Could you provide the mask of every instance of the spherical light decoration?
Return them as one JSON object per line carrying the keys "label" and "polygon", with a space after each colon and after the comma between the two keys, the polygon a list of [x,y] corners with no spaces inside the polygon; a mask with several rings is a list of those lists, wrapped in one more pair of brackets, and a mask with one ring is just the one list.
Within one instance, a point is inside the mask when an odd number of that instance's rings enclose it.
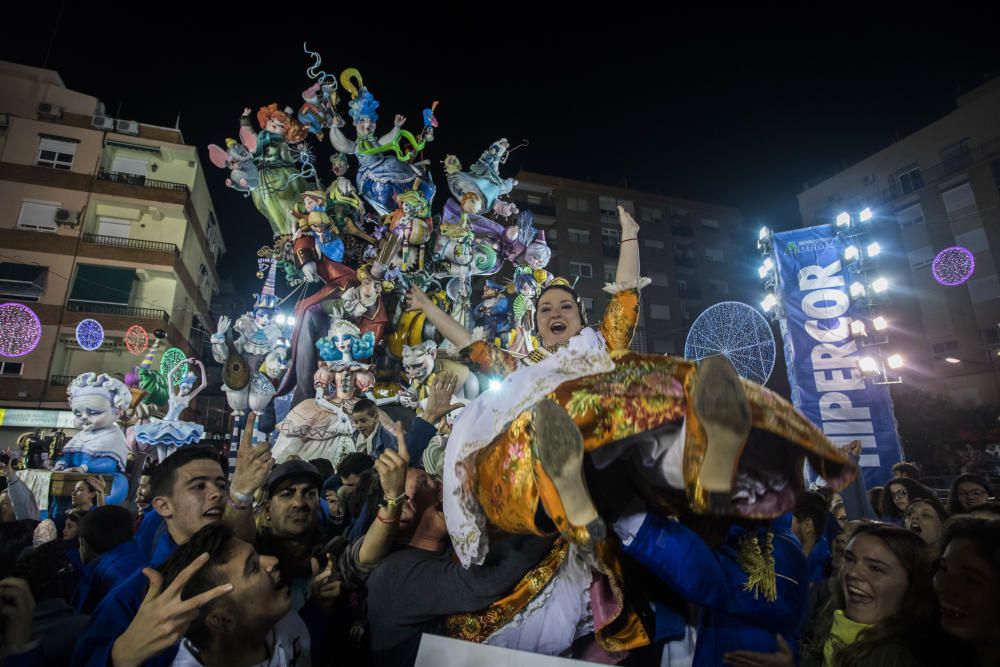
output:
{"label": "spherical light decoration", "polygon": [[32,352],[37,346],[41,338],[42,329],[40,319],[32,309],[20,303],[5,303],[0,306],[0,356],[7,357],[20,357]]}
{"label": "spherical light decoration", "polygon": [[148,333],[141,325],[133,325],[126,331],[125,338],[125,345],[129,352],[136,355],[142,355],[148,347]]}
{"label": "spherical light decoration", "polygon": [[942,250],[935,257],[932,264],[932,274],[937,282],[945,286],[956,286],[965,283],[973,274],[975,267],[974,257],[972,252],[961,246],[953,246]]}
{"label": "spherical light decoration", "polygon": [[177,348],[170,348],[164,352],[160,362],[160,372],[168,379],[172,370],[179,364],[183,364],[183,368],[176,376],[174,383],[175,386],[179,385],[183,380],[188,371],[186,360],[187,356],[183,351]]}
{"label": "spherical light decoration", "polygon": [[103,327],[97,320],[91,319],[84,319],[77,325],[75,333],[76,339],[79,345],[86,351],[94,351],[102,346],[104,339],[104,331]]}
{"label": "spherical light decoration", "polygon": [[689,359],[699,360],[709,356],[721,354],[727,358],[741,376],[759,384],[764,384],[769,378],[774,367],[776,346],[773,333],[767,321],[759,311],[742,302],[730,301],[716,304],[703,311],[694,322],[686,338],[684,356]]}

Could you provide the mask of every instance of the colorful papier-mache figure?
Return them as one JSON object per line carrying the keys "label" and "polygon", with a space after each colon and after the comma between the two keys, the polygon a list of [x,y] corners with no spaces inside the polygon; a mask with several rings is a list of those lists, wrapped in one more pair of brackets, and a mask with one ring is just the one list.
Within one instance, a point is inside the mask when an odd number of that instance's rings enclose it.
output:
{"label": "colorful papier-mache figure", "polygon": [[68,388],[68,401],[74,416],[75,427],[80,431],[62,448],[62,454],[54,466],[54,471],[80,472],[114,476],[114,482],[106,500],[108,504],[118,504],[125,500],[128,492],[128,481],[124,474],[128,453],[125,436],[117,423],[131,403],[132,397],[129,387],[121,381],[106,374],[87,372],[76,377]]}

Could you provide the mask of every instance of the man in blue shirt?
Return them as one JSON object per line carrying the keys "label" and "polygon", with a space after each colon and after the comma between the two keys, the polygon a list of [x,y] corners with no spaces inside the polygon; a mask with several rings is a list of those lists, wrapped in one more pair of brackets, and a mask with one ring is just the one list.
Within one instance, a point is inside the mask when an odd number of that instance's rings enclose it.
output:
{"label": "man in blue shirt", "polygon": [[[265,444],[253,445],[252,438],[255,415],[251,413],[239,448],[236,469],[230,487],[214,448],[189,445],[180,449],[158,465],[151,475],[152,509],[164,521],[165,529],[154,545],[149,566],[160,567],[179,544],[185,544],[202,526],[225,520],[240,538],[252,543],[255,535],[251,506],[252,495],[262,486],[273,464],[269,446]],[[149,588],[148,574],[137,570],[121,582],[95,609],[90,624],[76,646],[72,665],[125,667],[142,664],[169,665],[176,654],[177,642],[152,652],[149,638],[128,630]]]}
{"label": "man in blue shirt", "polygon": [[148,563],[138,545],[132,538],[132,516],[127,508],[111,505],[94,508],[82,520],[80,530],[79,549],[82,560],[85,565],[84,574],[76,591],[74,607],[82,613],[91,614],[98,603],[116,586]]}

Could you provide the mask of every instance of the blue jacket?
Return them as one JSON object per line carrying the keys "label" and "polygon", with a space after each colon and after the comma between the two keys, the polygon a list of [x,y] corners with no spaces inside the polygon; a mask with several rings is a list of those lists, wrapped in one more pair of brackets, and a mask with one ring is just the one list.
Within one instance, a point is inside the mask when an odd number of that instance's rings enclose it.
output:
{"label": "blue jacket", "polygon": [[[148,588],[148,580],[140,568],[116,586],[97,606],[90,619],[90,624],[77,643],[71,666],[106,667],[111,664],[111,652],[115,641],[128,628],[140,606]],[[177,547],[168,533],[164,532],[157,541],[148,565],[155,567],[161,566]],[[164,667],[171,664],[178,650],[175,645],[147,663],[147,666]]]}
{"label": "blue jacket", "polygon": [[129,540],[101,555],[85,567],[84,574],[76,593],[74,606],[78,611],[88,614],[92,613],[98,604],[110,591],[127,578],[145,567],[149,561],[134,540]]}
{"label": "blue jacket", "polygon": [[827,570],[832,557],[832,553],[830,547],[830,542],[825,534],[817,542],[807,557],[809,577],[809,583],[817,583],[823,581],[828,575]]}
{"label": "blue jacket", "polygon": [[139,547],[147,562],[151,561],[154,549],[161,536],[166,533],[166,526],[162,517],[150,507],[146,510],[133,538]]}
{"label": "blue jacket", "polygon": [[624,552],[644,565],[688,601],[704,608],[704,613],[698,631],[694,663],[696,667],[722,665],[725,652],[743,650],[772,653],[779,650],[774,635],[781,634],[798,656],[801,617],[806,607],[808,593],[807,564],[799,543],[790,530],[790,514],[772,522],[775,568],[777,575],[777,599],[773,603],[742,588],[748,577],[738,564],[738,541],[747,531],[735,525],[731,528],[726,540],[719,548],[712,549],[695,533],[678,522],[647,513],[640,529],[631,538],[623,540]]}

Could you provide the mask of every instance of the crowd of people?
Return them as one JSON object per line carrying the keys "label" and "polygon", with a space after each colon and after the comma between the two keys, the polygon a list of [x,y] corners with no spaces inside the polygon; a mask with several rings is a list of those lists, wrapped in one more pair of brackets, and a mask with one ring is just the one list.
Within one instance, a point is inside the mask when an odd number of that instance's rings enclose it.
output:
{"label": "crowd of people", "polygon": [[[459,351],[464,362],[505,376],[501,386],[468,404],[445,440],[459,377],[445,370],[434,374],[418,413],[405,425],[390,421],[371,400],[352,405],[353,451],[336,462],[288,457],[277,463],[268,442],[254,442],[256,416],[248,416],[232,474],[217,448],[193,443],[179,447],[147,470],[127,507],[108,502],[103,476],[85,474],[72,490],[69,508],[41,521],[35,495],[8,463],[0,503],[0,655],[7,665],[307,667],[311,665],[414,665],[427,633],[607,664],[647,665],[818,666],[1000,664],[1000,517],[990,482],[971,473],[956,477],[946,507],[911,464],[898,464],[886,486],[867,490],[857,471],[858,443],[840,450],[784,400],[740,378],[722,356],[698,362],[629,352],[638,313],[639,278],[635,223],[622,211],[622,251],[608,312],[597,328],[588,328],[582,302],[568,284],[553,283],[538,294],[536,324],[542,346],[523,358],[475,339],[415,287],[408,298]],[[803,487],[804,460],[824,475],[811,491]]]}

